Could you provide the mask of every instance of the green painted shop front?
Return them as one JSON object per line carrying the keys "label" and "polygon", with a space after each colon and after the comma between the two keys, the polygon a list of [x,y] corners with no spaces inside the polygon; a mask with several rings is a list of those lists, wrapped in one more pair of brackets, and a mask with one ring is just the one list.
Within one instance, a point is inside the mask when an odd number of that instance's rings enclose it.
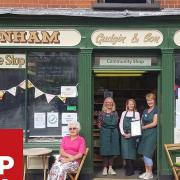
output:
{"label": "green painted shop front", "polygon": [[[92,179],[93,175],[93,128],[94,90],[94,80],[95,76],[93,64],[95,55],[102,53],[109,56],[113,55],[114,53],[119,55],[123,54],[123,57],[130,54],[131,57],[138,56],[142,56],[144,57],[153,55],[157,57],[159,63],[153,67],[143,67],[129,66],[114,68],[106,68],[106,70],[110,70],[133,71],[138,70],[157,73],[157,82],[158,104],[159,111],[158,116],[158,141],[157,156],[158,176],[161,177],[164,175],[170,175],[171,173],[163,147],[164,143],[174,143],[174,121],[175,117],[174,113],[175,109],[174,90],[174,85],[175,53],[179,48],[174,42],[173,38],[176,31],[180,29],[180,24],[178,24],[180,17],[167,17],[169,16],[155,17],[119,18],[103,18],[73,17],[51,16],[14,16],[12,21],[11,15],[2,15],[0,24],[2,29],[59,29],[74,29],[80,32],[81,38],[81,42],[77,45],[73,46],[59,47],[55,45],[53,47],[45,46],[30,46],[12,46],[0,47],[4,51],[20,49],[30,50],[34,48],[39,50],[44,49],[49,49],[47,50],[55,49],[56,51],[61,50],[75,50],[78,54],[78,81],[79,85],[78,90],[78,115],[82,128],[81,132],[86,138],[88,147],[91,149],[82,172],[87,178]],[[104,29],[107,31],[110,30],[118,30],[133,31],[158,30],[163,36],[163,40],[161,44],[157,46],[144,46],[126,45],[126,44],[119,46],[96,46],[92,41],[92,35],[95,31]],[[24,145],[26,147],[47,147],[51,148],[56,152],[59,150],[59,143],[44,142],[36,143],[26,141]],[[46,17],[46,22],[42,20]],[[25,116],[25,122],[26,120],[26,114]]]}

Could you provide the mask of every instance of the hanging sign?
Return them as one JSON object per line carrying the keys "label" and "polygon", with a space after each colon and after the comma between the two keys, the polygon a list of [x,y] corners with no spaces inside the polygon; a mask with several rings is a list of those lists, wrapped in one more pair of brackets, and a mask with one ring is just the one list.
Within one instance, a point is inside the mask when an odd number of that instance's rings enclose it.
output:
{"label": "hanging sign", "polygon": [[0,46],[47,46],[75,46],[79,44],[81,40],[81,35],[78,30],[72,29],[0,29]]}
{"label": "hanging sign", "polygon": [[4,68],[11,69],[15,68],[19,69],[26,68],[26,55],[24,54],[0,54],[0,70],[1,68],[6,69]]}
{"label": "hanging sign", "polygon": [[99,65],[106,66],[151,66],[151,58],[149,57],[100,57],[100,60]]}
{"label": "hanging sign", "polygon": [[163,41],[163,36],[161,32],[157,30],[111,30],[105,29],[107,30],[102,29],[94,31],[91,37],[92,43],[96,46],[114,46],[119,47],[117,46],[124,47],[155,47],[161,45],[161,44]]}

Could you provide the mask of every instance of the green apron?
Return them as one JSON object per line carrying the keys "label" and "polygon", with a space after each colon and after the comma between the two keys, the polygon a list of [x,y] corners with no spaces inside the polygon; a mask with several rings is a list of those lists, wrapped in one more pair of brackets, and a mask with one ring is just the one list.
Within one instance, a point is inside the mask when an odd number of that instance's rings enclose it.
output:
{"label": "green apron", "polygon": [[100,130],[100,154],[106,156],[116,155],[120,155],[119,135],[117,127],[118,121],[118,120],[119,119],[115,118],[115,113],[104,113],[103,118],[102,126]]}
{"label": "green apron", "polygon": [[[154,128],[151,128],[143,130],[138,149],[138,153],[148,157],[151,158],[152,158],[153,154],[157,144],[157,127],[152,127]],[[157,110],[156,106],[149,114],[147,108],[143,113],[142,117],[142,121],[143,125],[145,125],[149,124],[153,122],[153,118],[157,111]]]}
{"label": "green apron", "polygon": [[[127,138],[129,139],[124,138],[121,134],[121,151],[123,159],[136,159],[136,139],[135,137]],[[124,117],[123,124],[123,129],[125,133],[130,133],[131,131],[131,124],[132,118],[135,118],[135,113],[134,111],[133,117],[128,117],[126,116],[127,112],[126,113]]]}

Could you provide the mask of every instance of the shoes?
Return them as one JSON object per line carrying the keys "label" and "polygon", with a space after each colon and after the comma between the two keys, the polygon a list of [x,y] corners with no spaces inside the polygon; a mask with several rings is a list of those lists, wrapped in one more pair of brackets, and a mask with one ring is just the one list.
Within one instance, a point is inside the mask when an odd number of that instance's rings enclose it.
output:
{"label": "shoes", "polygon": [[144,177],[145,177],[147,173],[145,172],[143,173],[139,176],[140,179],[144,179]]}
{"label": "shoes", "polygon": [[105,176],[109,173],[107,173],[107,168],[104,168],[102,174],[104,176]]}
{"label": "shoes", "polygon": [[153,174],[151,174],[147,173],[145,177],[143,179],[147,180],[152,179],[153,179]]}
{"label": "shoes", "polygon": [[111,167],[108,172],[109,175],[116,175],[116,173]]}

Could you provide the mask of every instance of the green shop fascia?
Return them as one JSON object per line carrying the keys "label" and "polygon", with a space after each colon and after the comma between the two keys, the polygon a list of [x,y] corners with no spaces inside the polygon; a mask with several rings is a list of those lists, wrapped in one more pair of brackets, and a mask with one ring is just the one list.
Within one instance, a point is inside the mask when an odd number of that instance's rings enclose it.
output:
{"label": "green shop fascia", "polygon": [[[167,161],[163,146],[164,143],[173,143],[178,141],[178,138],[174,139],[176,126],[176,99],[174,91],[175,81],[175,63],[178,62],[178,56],[180,44],[180,16],[157,16],[116,18],[108,17],[62,16],[60,15],[22,15],[2,14],[0,24],[0,101],[0,128],[24,128],[24,147],[45,147],[52,148],[54,153],[58,153],[59,149],[59,139],[67,133],[67,124],[68,120],[74,118],[81,122],[81,134],[86,137],[87,145],[90,149],[87,160],[83,169],[82,174],[91,179],[93,175],[94,160],[94,140],[93,136],[94,130],[94,98],[97,91],[98,84],[98,80],[109,78],[121,78],[129,76],[133,85],[132,77],[139,74],[143,76],[148,73],[148,78],[155,77],[155,89],[157,94],[158,116],[157,172],[159,179],[165,175],[171,175],[171,171]],[[116,104],[122,108],[125,104]],[[98,92],[103,92],[102,88]]]}

